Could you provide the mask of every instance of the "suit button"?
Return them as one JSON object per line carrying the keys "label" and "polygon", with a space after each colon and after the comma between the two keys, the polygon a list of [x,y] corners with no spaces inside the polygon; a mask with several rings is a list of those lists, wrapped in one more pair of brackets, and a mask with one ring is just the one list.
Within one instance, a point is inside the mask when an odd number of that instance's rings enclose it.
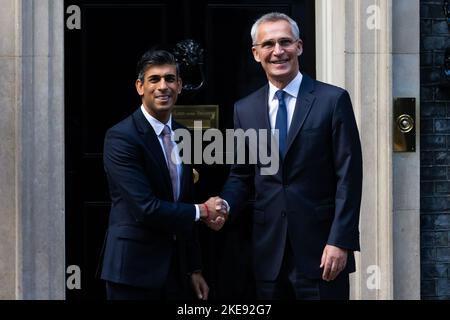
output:
{"label": "suit button", "polygon": [[286,217],[286,211],[282,211],[281,214],[282,217]]}

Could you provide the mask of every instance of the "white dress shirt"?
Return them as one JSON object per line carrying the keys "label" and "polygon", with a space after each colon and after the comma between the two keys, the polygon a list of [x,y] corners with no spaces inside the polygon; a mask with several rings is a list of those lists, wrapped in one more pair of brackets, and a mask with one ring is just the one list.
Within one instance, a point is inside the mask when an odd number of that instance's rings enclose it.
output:
{"label": "white dress shirt", "polygon": [[275,94],[278,90],[282,90],[285,92],[284,96],[285,102],[287,109],[287,127],[288,133],[295,109],[297,98],[298,93],[300,88],[303,76],[299,71],[296,76],[285,88],[281,89],[278,88],[269,81],[269,96],[268,94],[269,117],[272,134],[274,133],[277,113],[279,104],[278,99]]}

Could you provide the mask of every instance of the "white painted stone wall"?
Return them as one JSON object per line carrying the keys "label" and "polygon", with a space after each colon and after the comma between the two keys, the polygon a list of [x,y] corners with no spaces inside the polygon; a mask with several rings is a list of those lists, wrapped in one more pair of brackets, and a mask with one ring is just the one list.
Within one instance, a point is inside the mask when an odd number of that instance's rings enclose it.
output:
{"label": "white painted stone wall", "polygon": [[420,113],[419,109],[420,99],[420,5],[419,0],[393,0],[393,16],[397,17],[393,21],[393,97],[416,97],[416,153],[394,153],[393,164],[394,212],[393,216],[394,236],[394,299],[420,299]]}
{"label": "white painted stone wall", "polygon": [[45,0],[0,0],[0,103],[2,110],[0,121],[0,203],[0,285],[0,299],[63,299],[65,295],[65,265],[64,248],[65,244],[64,205],[64,76],[63,54],[64,14],[63,1]]}
{"label": "white painted stone wall", "polygon": [[[416,299],[420,297],[420,268],[419,245],[420,235],[419,212],[420,187],[419,174],[419,150],[410,154],[394,154],[392,149],[393,97],[419,97],[419,0],[316,0],[317,74],[319,79],[344,87],[350,92],[359,128],[363,150],[364,174],[360,230],[362,251],[357,257],[358,270],[352,277],[352,299]],[[378,289],[375,276],[378,269],[380,278]]]}
{"label": "white painted stone wall", "polygon": [[18,111],[17,106],[20,102],[20,89],[17,82],[17,78],[20,72],[20,60],[17,56],[20,52],[17,47],[17,42],[20,41],[19,29],[17,28],[18,16],[14,14],[18,10],[16,2],[8,0],[0,0],[0,106],[1,110],[0,121],[0,233],[0,299],[15,299],[16,262],[15,255],[17,236],[15,231],[17,222],[17,169],[16,165],[19,151],[17,144],[18,137],[17,124]]}

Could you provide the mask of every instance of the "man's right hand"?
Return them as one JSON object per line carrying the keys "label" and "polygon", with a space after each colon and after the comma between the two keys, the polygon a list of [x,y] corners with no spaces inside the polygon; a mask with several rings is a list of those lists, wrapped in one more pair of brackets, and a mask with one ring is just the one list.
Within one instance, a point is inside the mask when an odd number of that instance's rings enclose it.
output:
{"label": "man's right hand", "polygon": [[200,208],[200,216],[201,220],[207,224],[210,228],[216,231],[220,230],[223,226],[228,217],[227,205],[222,198],[218,197],[210,197],[204,204],[199,206]]}

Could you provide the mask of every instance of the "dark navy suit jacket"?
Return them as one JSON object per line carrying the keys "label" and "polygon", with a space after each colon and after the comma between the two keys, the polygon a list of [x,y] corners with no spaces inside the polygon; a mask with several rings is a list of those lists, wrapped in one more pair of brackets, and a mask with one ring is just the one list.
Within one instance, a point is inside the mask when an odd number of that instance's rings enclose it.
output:
{"label": "dark navy suit jacket", "polygon": [[[106,239],[101,277],[105,280],[138,287],[151,288],[161,288],[166,281],[173,252],[177,252],[179,256],[180,274],[201,269],[199,247],[195,231],[195,206],[187,203],[193,201],[193,184],[192,169],[190,165],[183,164],[179,200],[174,202],[170,177],[163,152],[157,136],[139,108],[136,112],[107,131],[104,146],[104,166],[108,180],[112,203]],[[180,125],[173,121],[172,130],[178,129]]]}
{"label": "dark navy suit jacket", "polygon": [[[280,160],[280,167],[276,175],[261,175],[263,166],[257,155],[257,164],[233,165],[228,179],[221,194],[231,207],[230,217],[233,218],[243,207],[248,197],[249,186],[254,185],[255,195],[253,218],[253,261],[256,280],[274,281],[279,273],[287,238],[291,241],[296,267],[304,276],[311,278],[320,278],[323,271],[319,268],[324,247],[328,244],[344,248],[349,250],[347,267],[343,272],[353,272],[355,268],[353,251],[360,249],[358,228],[362,183],[362,155],[359,136],[350,98],[347,92],[340,88],[316,81],[304,74],[299,92],[293,117],[288,134],[288,146],[284,160]],[[268,112],[268,84],[235,104],[234,120],[235,128],[248,129],[267,129],[270,135],[270,126]]]}

